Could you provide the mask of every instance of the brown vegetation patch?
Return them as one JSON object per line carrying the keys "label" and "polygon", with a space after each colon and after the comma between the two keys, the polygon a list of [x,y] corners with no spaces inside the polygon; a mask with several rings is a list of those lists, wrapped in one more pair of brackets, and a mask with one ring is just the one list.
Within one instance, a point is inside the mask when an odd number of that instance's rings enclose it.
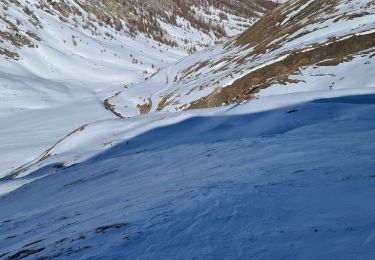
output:
{"label": "brown vegetation patch", "polygon": [[148,98],[146,103],[142,104],[138,104],[137,106],[139,110],[141,115],[149,113],[152,107],[152,102],[151,98]]}
{"label": "brown vegetation patch", "polygon": [[10,59],[15,59],[15,60],[19,59],[19,55],[15,52],[5,49],[0,47],[0,55]]}
{"label": "brown vegetation patch", "polygon": [[165,107],[171,104],[173,104],[171,103],[174,101],[169,99],[173,96],[173,93],[169,93],[168,95],[162,98],[158,105],[157,110],[158,112],[162,111]]}

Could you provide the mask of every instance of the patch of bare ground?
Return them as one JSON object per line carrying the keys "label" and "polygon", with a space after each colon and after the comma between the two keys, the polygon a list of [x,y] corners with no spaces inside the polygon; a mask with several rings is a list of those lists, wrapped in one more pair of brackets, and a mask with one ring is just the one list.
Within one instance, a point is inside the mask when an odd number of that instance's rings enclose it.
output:
{"label": "patch of bare ground", "polygon": [[[195,64],[185,69],[181,72],[182,76],[182,77],[179,78],[179,80],[183,80],[187,78],[194,73],[198,72],[201,69],[209,65],[209,60],[205,60],[207,61],[202,61]],[[176,79],[173,81],[175,82],[178,80]]]}
{"label": "patch of bare ground", "polygon": [[158,105],[157,110],[158,111],[160,112],[161,111],[168,105],[172,103],[173,102],[168,100],[173,96],[173,93],[171,93],[169,94],[161,99],[161,100]]}
{"label": "patch of bare ground", "polygon": [[106,109],[110,111],[120,118],[124,118],[124,116],[120,113],[116,111],[115,106],[116,105],[113,105],[110,101],[113,97],[117,97],[122,91],[120,91],[115,94],[115,95],[105,99],[103,102],[103,104],[105,108]]}
{"label": "patch of bare ground", "polygon": [[152,107],[152,102],[151,98],[148,98],[146,102],[142,104],[138,104],[137,107],[139,110],[141,115],[143,115],[149,113]]}
{"label": "patch of bare ground", "polygon": [[0,46],[0,55],[5,57],[9,59],[19,60],[17,59],[19,59],[19,55],[15,52],[11,51],[7,49],[1,48]]}
{"label": "patch of bare ground", "polygon": [[35,47],[34,43],[27,37],[24,35],[16,33],[14,34],[10,32],[8,32],[0,31],[0,38],[12,44],[12,46],[18,47],[26,46],[32,48],[30,47]]}

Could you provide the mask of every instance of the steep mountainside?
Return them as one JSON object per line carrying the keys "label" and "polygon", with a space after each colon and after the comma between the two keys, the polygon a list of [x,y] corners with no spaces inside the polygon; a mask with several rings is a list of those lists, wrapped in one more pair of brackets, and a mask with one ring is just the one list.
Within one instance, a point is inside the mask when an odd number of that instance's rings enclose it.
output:
{"label": "steep mountainside", "polygon": [[[216,46],[180,61],[156,74],[146,82],[138,85],[131,86],[121,91],[109,101],[122,116],[131,116],[135,114],[153,111],[171,111],[219,106],[232,103],[240,103],[263,95],[342,88],[369,87],[374,86],[374,78],[369,76],[375,71],[374,63],[375,31],[375,2],[370,0],[362,1],[334,0],[330,1],[295,0],[289,1],[275,9],[238,37],[224,44]],[[351,77],[354,72],[359,77],[360,82],[353,82]]]}

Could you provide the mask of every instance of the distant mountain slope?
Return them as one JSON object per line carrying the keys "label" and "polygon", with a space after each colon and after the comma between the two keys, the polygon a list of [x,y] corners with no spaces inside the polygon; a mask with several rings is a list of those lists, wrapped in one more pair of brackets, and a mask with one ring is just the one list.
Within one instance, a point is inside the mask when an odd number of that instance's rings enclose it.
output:
{"label": "distant mountain slope", "polygon": [[7,127],[0,127],[0,143],[4,144],[0,152],[0,175],[36,156],[72,130],[86,123],[116,116],[105,110],[103,103],[105,99],[127,84],[139,82],[164,67],[191,53],[228,38],[244,30],[266,12],[275,5],[266,1],[245,1],[241,8],[233,8],[235,1],[161,1],[73,0],[46,1],[2,0],[0,6],[0,122]]}
{"label": "distant mountain slope", "polygon": [[[286,2],[269,13],[248,30],[235,39],[182,60],[156,74],[146,82],[139,85],[130,86],[113,97],[110,101],[117,111],[125,116],[152,111],[171,111],[218,106],[225,104],[244,102],[260,95],[339,88],[374,86],[374,78],[369,75],[374,72],[375,22],[375,1],[355,1],[341,0],[337,1],[303,0],[295,0]],[[134,106],[128,106],[131,101]]]}
{"label": "distant mountain slope", "polygon": [[[139,35],[170,47],[180,47],[186,51],[191,52],[233,35],[242,31],[257,19],[276,6],[272,1],[249,0],[243,1],[199,0],[181,0],[177,1],[163,0],[137,0],[127,1],[109,0],[105,1],[97,0],[89,0],[33,1],[29,2],[21,0],[13,1],[5,0],[0,3],[1,7],[0,20],[1,27],[0,36],[0,55],[16,59],[21,55],[19,48],[23,47],[36,48],[39,42],[45,40],[42,33],[43,29],[46,25],[44,21],[44,16],[53,16],[61,22],[69,25],[84,33],[109,40],[115,39],[121,36],[135,37]],[[64,40],[62,35],[56,34],[56,36]]]}

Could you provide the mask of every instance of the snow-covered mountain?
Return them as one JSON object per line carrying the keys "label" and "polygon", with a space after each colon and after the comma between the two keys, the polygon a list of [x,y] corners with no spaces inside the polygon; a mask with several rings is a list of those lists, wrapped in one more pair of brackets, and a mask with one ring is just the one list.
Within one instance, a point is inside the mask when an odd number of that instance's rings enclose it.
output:
{"label": "snow-covered mountain", "polygon": [[270,2],[248,0],[237,6],[235,1],[146,1],[142,0],[132,1],[63,0],[55,1],[45,1],[5,0],[0,2],[0,140],[3,147],[0,151],[0,176],[36,156],[59,140],[63,136],[83,124],[97,120],[116,116],[102,108],[105,99],[127,84],[139,82],[169,64],[174,62],[190,53],[228,38],[244,30],[274,5]]}
{"label": "snow-covered mountain", "polygon": [[275,9],[237,38],[183,59],[159,72],[146,82],[131,86],[118,92],[109,102],[124,116],[156,111],[178,111],[186,109],[212,107],[247,101],[259,96],[296,92],[325,90],[346,88],[369,87],[373,86],[375,33],[375,5],[373,1],[314,1],[296,0],[289,1]]}
{"label": "snow-covered mountain", "polygon": [[[88,36],[93,41],[83,48],[72,47],[69,55],[62,54],[53,33],[60,21],[50,16],[51,30],[43,29],[47,42],[36,48],[23,48],[19,60],[10,59],[1,63],[1,86],[8,91],[19,88],[25,91],[36,88],[40,102],[31,103],[33,92],[8,96],[1,115],[0,139],[2,143],[1,156],[13,166],[16,159],[22,167],[1,172],[4,177],[0,179],[0,259],[309,259],[372,259],[375,254],[375,205],[371,199],[374,195],[375,107],[375,77],[374,56],[375,2],[368,0],[343,0],[331,1],[291,0],[276,8],[238,37],[179,60],[142,81],[142,64],[123,61],[107,51],[118,44],[116,40],[108,41],[108,50],[97,56],[88,46],[105,42]],[[169,52],[148,52],[150,39],[141,34],[123,42],[128,44],[124,51],[131,50],[153,63],[152,56],[173,62],[184,50],[169,46]],[[23,96],[24,107],[14,101]],[[30,156],[45,147],[39,156]],[[78,30],[64,22],[69,30]],[[56,97],[53,91],[64,93]],[[48,145],[60,135],[60,140]],[[65,131],[75,126],[76,131]],[[94,64],[102,66],[94,70]]]}

